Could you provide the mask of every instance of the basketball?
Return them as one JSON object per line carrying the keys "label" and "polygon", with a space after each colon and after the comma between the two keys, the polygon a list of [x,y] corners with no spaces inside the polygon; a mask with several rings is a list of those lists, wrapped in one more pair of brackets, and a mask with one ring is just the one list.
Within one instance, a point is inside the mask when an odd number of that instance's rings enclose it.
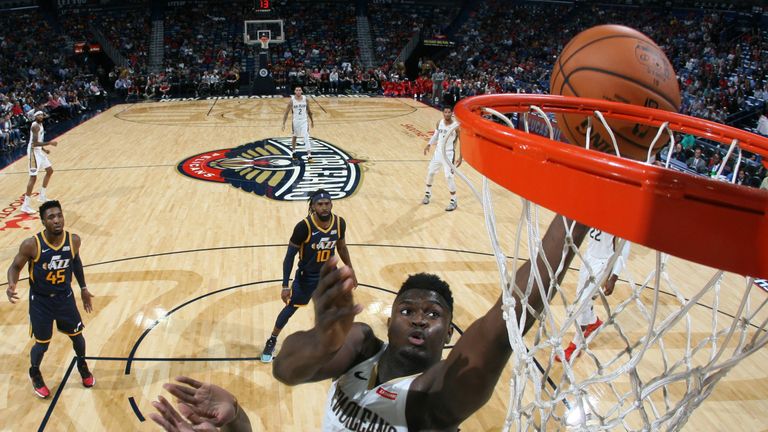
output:
{"label": "basketball", "polygon": [[[680,108],[681,98],[675,71],[661,48],[643,33],[628,27],[617,25],[599,25],[577,34],[565,47],[555,62],[550,81],[550,92],[554,94],[606,100],[677,112]],[[625,121],[607,120],[615,135],[622,156],[645,161],[648,149],[657,132],[657,128]],[[584,146],[588,118],[575,114],[556,114],[558,125],[570,143]],[[593,127],[590,145],[597,150],[614,153],[613,145],[610,137],[600,122],[595,118],[592,123]]]}

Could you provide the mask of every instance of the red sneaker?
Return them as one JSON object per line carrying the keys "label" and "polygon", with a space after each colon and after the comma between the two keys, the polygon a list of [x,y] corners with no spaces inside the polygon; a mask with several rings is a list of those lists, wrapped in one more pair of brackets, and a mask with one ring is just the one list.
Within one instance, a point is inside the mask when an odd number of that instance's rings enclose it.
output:
{"label": "red sneaker", "polygon": [[82,379],[82,383],[84,387],[89,388],[94,386],[96,381],[94,376],[89,370],[86,362],[83,360],[82,365],[78,364],[78,370],[80,374]]}
{"label": "red sneaker", "polygon": [[43,380],[42,375],[38,372],[34,374],[30,367],[30,378],[32,382],[34,391],[37,396],[44,399],[50,397],[50,391]]}
{"label": "red sneaker", "polygon": [[598,317],[595,322],[591,324],[588,325],[584,331],[584,337],[585,339],[600,327],[603,323]]}
{"label": "red sneaker", "polygon": [[[573,355],[573,353],[576,349],[576,347],[575,343],[571,342],[568,347],[564,350],[566,362],[570,362],[571,359]],[[556,354],[555,359],[558,362],[562,362],[561,358],[557,355]],[[577,357],[581,355],[581,351],[578,352]]]}

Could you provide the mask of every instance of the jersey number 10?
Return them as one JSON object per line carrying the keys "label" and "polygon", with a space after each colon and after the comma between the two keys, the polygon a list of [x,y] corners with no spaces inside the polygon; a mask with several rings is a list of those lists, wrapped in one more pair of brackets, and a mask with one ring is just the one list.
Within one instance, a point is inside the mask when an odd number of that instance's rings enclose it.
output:
{"label": "jersey number 10", "polygon": [[327,250],[319,250],[316,255],[317,262],[324,262],[328,260],[330,256],[331,250],[325,249]]}

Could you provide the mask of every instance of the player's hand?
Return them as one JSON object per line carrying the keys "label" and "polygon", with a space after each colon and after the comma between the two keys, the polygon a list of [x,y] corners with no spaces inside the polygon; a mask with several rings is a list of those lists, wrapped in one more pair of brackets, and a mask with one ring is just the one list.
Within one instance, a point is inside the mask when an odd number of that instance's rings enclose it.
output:
{"label": "player's hand", "polygon": [[285,129],[285,123],[283,123],[281,129],[281,131],[284,131]]}
{"label": "player's hand", "polygon": [[43,147],[42,150],[44,152],[47,154],[50,154],[50,150],[47,149]]}
{"label": "player's hand", "polygon": [[333,255],[322,267],[320,273],[320,280],[317,287],[312,296],[315,312],[315,329],[321,339],[319,345],[324,347],[330,352],[335,352],[343,345],[354,321],[354,316],[362,311],[362,306],[354,303],[352,291],[356,283],[353,269],[349,266],[337,268],[339,258]]}
{"label": "player's hand", "polygon": [[459,157],[459,158],[454,160],[453,162],[455,167],[457,168],[462,164],[463,160],[463,158]]}
{"label": "player's hand", "polygon": [[613,293],[618,276],[614,275],[611,275],[606,281],[603,286],[603,292],[605,296],[609,296]]}
{"label": "player's hand", "polygon": [[58,143],[57,141],[50,141],[49,143],[50,145],[55,147],[56,145],[57,147]]}
{"label": "player's hand", "polygon": [[430,147],[429,143],[424,149],[423,154],[426,155],[428,154]]}
{"label": "player's hand", "polygon": [[164,397],[158,395],[158,401],[152,402],[153,407],[161,414],[152,413],[148,415],[153,421],[162,427],[165,431],[172,432],[217,431],[218,429],[212,424],[205,422],[194,425],[185,419]]}
{"label": "player's hand", "polygon": [[7,296],[10,303],[14,304],[18,302],[19,298],[18,294],[16,290],[16,285],[10,285],[9,283],[9,286],[6,291]]}
{"label": "player's hand", "polygon": [[195,425],[210,424],[216,427],[221,427],[233,421],[237,415],[237,400],[230,392],[221,387],[208,383],[204,383],[185,376],[180,376],[175,379],[184,385],[173,383],[164,384],[163,388],[177,398],[180,403],[179,408],[187,419]]}
{"label": "player's hand", "polygon": [[87,288],[85,288],[81,290],[81,297],[85,311],[90,314],[93,310],[92,300],[94,296],[95,295],[91,294]]}
{"label": "player's hand", "polygon": [[281,300],[287,305],[289,303],[291,295],[291,290],[286,287],[282,288],[280,296],[281,296]]}

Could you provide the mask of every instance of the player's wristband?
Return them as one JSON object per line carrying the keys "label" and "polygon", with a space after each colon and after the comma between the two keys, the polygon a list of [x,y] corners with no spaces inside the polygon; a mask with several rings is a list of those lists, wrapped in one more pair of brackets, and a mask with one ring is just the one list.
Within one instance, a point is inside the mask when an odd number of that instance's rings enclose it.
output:
{"label": "player's wristband", "polygon": [[291,289],[288,287],[282,287],[282,290],[284,291],[288,291]]}

